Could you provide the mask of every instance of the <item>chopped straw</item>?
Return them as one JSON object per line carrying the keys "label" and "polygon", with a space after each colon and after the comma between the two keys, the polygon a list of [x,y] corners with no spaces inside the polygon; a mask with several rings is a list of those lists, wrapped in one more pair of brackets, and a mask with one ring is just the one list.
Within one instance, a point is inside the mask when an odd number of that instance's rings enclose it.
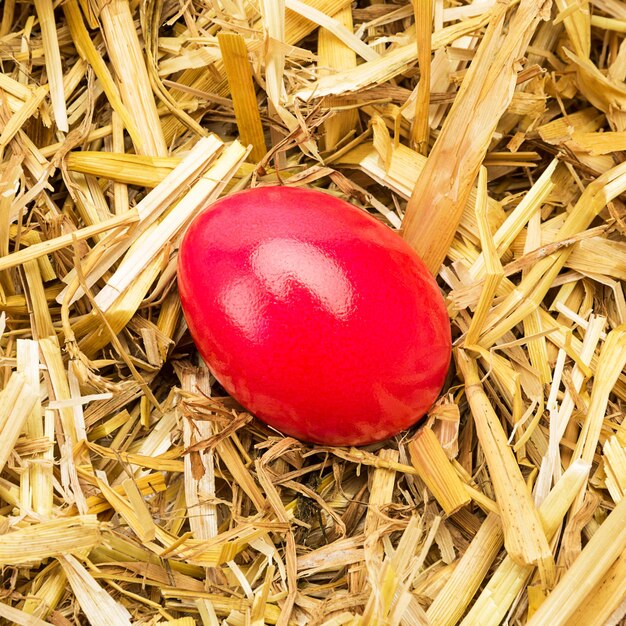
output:
{"label": "chopped straw", "polygon": [[419,431],[414,439],[410,442],[409,447],[412,462],[419,475],[437,500],[446,514],[450,515],[470,503],[470,498],[462,482],[455,471],[434,432],[426,426]]}
{"label": "chopped straw", "polygon": [[253,146],[249,156],[255,162],[260,161],[265,155],[267,151],[252,75],[245,40],[239,33],[218,33],[218,39],[229,84],[240,140],[243,144]]}
{"label": "chopped straw", "polygon": [[[626,163],[626,8],[616,0],[404,0],[207,0],[196,3],[116,0],[4,1],[0,15],[0,560],[4,577],[0,622],[30,626],[69,624],[388,626],[623,625],[626,617]],[[455,357],[440,397],[422,423],[395,437],[359,449],[313,445],[283,436],[257,420],[224,391],[197,354],[185,324],[176,283],[178,245],[188,224],[208,203],[240,189],[275,184],[306,186],[346,199],[401,235],[420,253],[442,289],[451,323]]]}

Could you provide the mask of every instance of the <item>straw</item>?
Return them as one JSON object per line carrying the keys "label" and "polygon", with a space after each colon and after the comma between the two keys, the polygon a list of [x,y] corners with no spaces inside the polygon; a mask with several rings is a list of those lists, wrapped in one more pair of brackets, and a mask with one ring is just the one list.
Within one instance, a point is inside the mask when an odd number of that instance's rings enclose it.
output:
{"label": "straw", "polygon": [[[510,22],[508,37],[501,36],[507,8],[507,4],[495,4],[490,22],[458,95],[415,187],[403,223],[403,236],[418,252],[431,272],[437,273],[451,243],[464,206],[496,125],[512,97],[516,79],[514,62],[528,44],[539,22],[541,3],[533,0],[523,0]],[[458,136],[460,118],[465,120],[464,136]]]}
{"label": "straw", "polygon": [[[0,557],[5,577],[0,622],[21,624],[287,625],[534,624],[618,624],[624,617],[626,455],[624,346],[626,258],[626,84],[626,9],[616,0],[414,2],[326,0],[172,2],[5,0],[0,16]],[[214,378],[190,339],[177,288],[177,250],[188,223],[215,200],[242,188],[283,184],[315,188],[348,201],[406,239],[422,255],[444,296],[456,355],[438,399],[421,421],[393,438],[359,448],[318,446],[283,436],[246,411]],[[386,315],[400,323],[390,300]]]}
{"label": "straw", "polygon": [[457,354],[457,363],[465,382],[465,389],[474,420],[474,424],[488,465],[503,523],[505,547],[513,560],[518,564],[537,565],[544,584],[549,586],[555,577],[553,557],[544,533],[541,528],[538,515],[511,450],[508,446],[504,432],[495,412],[481,386],[476,365],[464,352],[459,350]]}
{"label": "straw", "polygon": [[622,500],[611,513],[604,522],[601,529],[596,532],[572,566],[568,569],[546,601],[541,606],[527,624],[533,626],[545,623],[559,625],[568,623],[568,619],[575,611],[584,598],[599,581],[613,563],[626,548],[626,500]]}
{"label": "straw", "polygon": [[219,33],[218,39],[229,83],[240,139],[243,145],[253,145],[249,157],[255,162],[261,160],[267,151],[266,145],[253,82],[251,68],[247,56],[247,50],[244,38],[236,33]]}

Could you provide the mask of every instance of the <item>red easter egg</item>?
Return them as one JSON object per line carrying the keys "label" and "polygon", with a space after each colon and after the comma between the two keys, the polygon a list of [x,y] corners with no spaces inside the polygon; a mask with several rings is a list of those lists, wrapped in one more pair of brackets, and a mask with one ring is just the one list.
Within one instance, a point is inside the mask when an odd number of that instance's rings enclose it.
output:
{"label": "red easter egg", "polygon": [[413,250],[396,233],[353,205],[322,192],[292,187],[263,187],[232,194],[214,203],[195,218],[181,242],[178,263],[178,285],[185,318],[199,352],[221,385],[254,415],[281,432],[311,442],[330,445],[363,445],[382,440],[410,427],[424,415],[437,398],[448,369],[451,352],[450,323],[438,285]]}

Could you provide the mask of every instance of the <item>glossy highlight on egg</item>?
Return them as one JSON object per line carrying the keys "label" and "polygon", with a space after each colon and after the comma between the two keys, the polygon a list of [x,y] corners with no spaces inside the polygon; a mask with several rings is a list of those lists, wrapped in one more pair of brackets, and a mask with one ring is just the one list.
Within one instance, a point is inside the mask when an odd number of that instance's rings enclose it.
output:
{"label": "glossy highlight on egg", "polygon": [[306,441],[328,445],[364,445],[388,438],[413,425],[428,411],[440,392],[449,365],[451,349],[450,323],[439,287],[413,250],[392,230],[355,206],[322,191],[289,187],[261,187],[232,194],[214,203],[195,218],[184,236],[179,252],[178,287],[187,324],[200,354],[223,387],[256,417],[283,433]]}

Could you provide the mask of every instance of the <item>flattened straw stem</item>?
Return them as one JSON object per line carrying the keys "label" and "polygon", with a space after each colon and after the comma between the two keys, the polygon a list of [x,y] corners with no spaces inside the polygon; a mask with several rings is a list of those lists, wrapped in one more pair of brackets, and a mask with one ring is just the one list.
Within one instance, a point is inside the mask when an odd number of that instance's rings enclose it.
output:
{"label": "flattened straw stem", "polygon": [[499,515],[490,512],[467,549],[457,564],[452,574],[427,611],[427,615],[432,624],[440,626],[453,626],[457,624],[488,572],[502,546],[503,538],[502,524]]}
{"label": "flattened straw stem", "polygon": [[262,124],[246,44],[242,35],[235,33],[227,33],[222,32],[217,35],[228,80],[241,142],[244,146],[251,145],[252,149],[248,158],[253,162],[259,162],[267,152]]}
{"label": "flattened straw stem", "polygon": [[[319,29],[318,40],[318,49],[319,65],[324,68],[328,67],[337,70],[351,69],[357,66],[356,53],[339,38],[323,27]],[[356,107],[351,109],[338,111],[324,122],[324,146],[327,151],[335,151],[338,143],[351,131],[356,128],[358,121],[358,111]],[[352,10],[351,5],[347,5],[332,17],[352,33],[353,29]],[[324,99],[323,106],[342,105],[353,102],[337,98],[328,97]]]}
{"label": "flattened straw stem", "polygon": [[[462,621],[460,626],[474,626],[479,623],[483,626],[499,626],[514,600],[523,589],[529,576],[535,571],[533,566],[516,564],[508,554],[490,578],[484,589]],[[580,461],[576,461],[566,471],[542,504],[539,510],[542,526],[547,537],[552,540],[576,494],[588,476],[590,466]]]}
{"label": "flattened straw stem", "polygon": [[64,132],[69,132],[69,127],[63,85],[63,73],[52,0],[34,0],[35,6],[40,24],[44,50],[44,54],[50,89],[50,94],[57,127]]}
{"label": "flattened straw stem", "polygon": [[0,23],[0,37],[6,35],[10,32],[13,22],[15,12],[15,8],[16,0],[5,0],[4,3],[2,19]]}
{"label": "flattened straw stem", "polygon": [[[626,323],[610,331],[602,347],[599,358],[589,405],[576,447],[574,454],[574,460],[579,458],[588,463],[593,461],[605,417],[610,395],[626,363]],[[573,513],[581,506],[584,498],[584,490],[582,489],[573,506]]]}
{"label": "flattened straw stem", "polygon": [[139,130],[139,138],[142,142],[136,147],[140,154],[155,156],[166,156],[168,152],[141,47],[128,0],[96,0],[103,32],[110,60],[113,67],[120,86],[120,95],[125,106],[135,125]]}
{"label": "flattened straw stem", "polygon": [[519,564],[537,565],[543,583],[549,586],[555,575],[555,566],[553,556],[537,512],[503,428],[481,384],[476,362],[468,357],[465,351],[459,349],[456,353],[456,361],[465,382],[466,395],[471,409],[477,434],[488,465],[503,523],[506,549],[513,560]]}
{"label": "flattened straw stem", "polygon": [[415,113],[411,128],[410,145],[421,154],[426,155],[428,150],[429,130],[429,118],[431,62],[431,50],[433,19],[433,0],[412,0],[415,18],[418,61],[420,70],[420,75],[415,106]]}
{"label": "flattened straw stem", "polygon": [[511,6],[509,2],[496,3],[491,14],[491,20],[448,116],[418,179],[407,207],[402,228],[404,238],[418,253],[430,271],[436,275],[449,250],[480,166],[485,156],[498,121],[511,101],[517,78],[516,61],[524,52],[541,18],[542,0],[522,0],[510,23],[507,35],[503,36],[506,15]]}
{"label": "flattened straw stem", "polygon": [[574,614],[587,595],[602,578],[606,572],[626,548],[626,498],[623,498],[591,538],[581,553],[564,575],[553,591],[528,622],[526,626],[566,626],[570,617]]}
{"label": "flattened straw stem", "polygon": [[569,618],[568,626],[588,626],[593,623],[608,623],[613,614],[626,601],[626,587],[623,583],[626,579],[626,551],[624,551],[607,571],[598,584],[591,590],[587,596],[579,605],[575,613]]}
{"label": "flattened straw stem", "polygon": [[425,426],[419,430],[414,439],[410,442],[409,447],[412,462],[419,475],[433,494],[447,515],[451,515],[470,503],[471,499],[464,485],[452,465],[435,434],[429,427]]}

